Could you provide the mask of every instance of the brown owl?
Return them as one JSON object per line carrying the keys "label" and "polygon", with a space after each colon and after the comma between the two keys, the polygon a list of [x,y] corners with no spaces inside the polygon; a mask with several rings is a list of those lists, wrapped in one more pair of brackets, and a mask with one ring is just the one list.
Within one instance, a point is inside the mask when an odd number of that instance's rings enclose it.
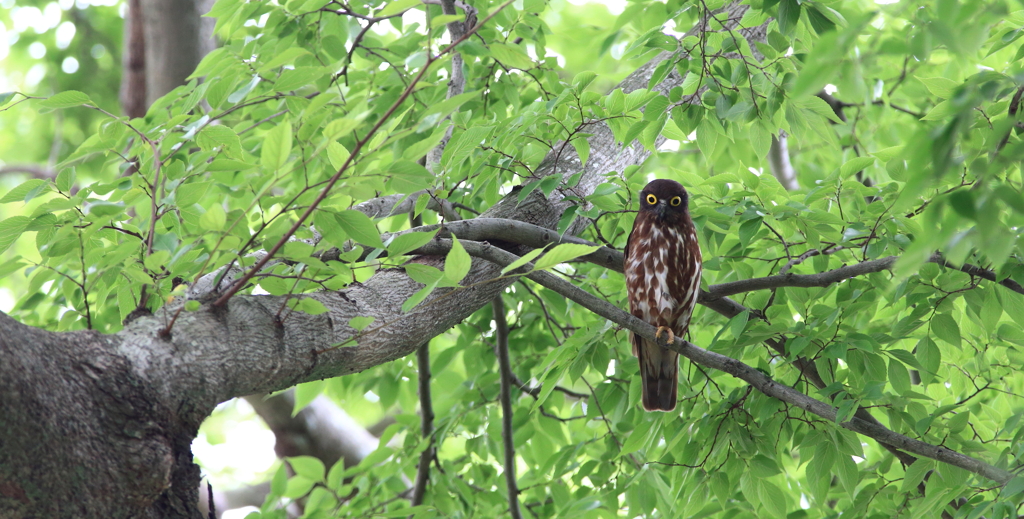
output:
{"label": "brown owl", "polygon": [[[658,179],[646,184],[640,195],[640,209],[627,242],[624,261],[624,268],[630,311],[636,317],[658,327],[657,339],[666,334],[669,341],[686,334],[699,293],[702,259],[695,228],[688,210],[688,193],[681,184],[672,180]],[[678,354],[634,333],[631,338],[633,354],[639,358],[642,387],[642,403],[646,410],[672,411],[676,406],[678,378]]]}

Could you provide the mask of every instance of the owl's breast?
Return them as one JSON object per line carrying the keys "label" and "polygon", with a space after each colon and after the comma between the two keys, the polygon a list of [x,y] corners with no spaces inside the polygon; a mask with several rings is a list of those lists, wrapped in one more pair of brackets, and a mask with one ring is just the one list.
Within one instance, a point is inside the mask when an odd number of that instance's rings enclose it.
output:
{"label": "owl's breast", "polygon": [[624,266],[631,311],[634,315],[655,326],[669,326],[681,333],[687,327],[699,292],[701,260],[695,233],[691,225],[689,229],[672,226],[644,226],[636,237]]}

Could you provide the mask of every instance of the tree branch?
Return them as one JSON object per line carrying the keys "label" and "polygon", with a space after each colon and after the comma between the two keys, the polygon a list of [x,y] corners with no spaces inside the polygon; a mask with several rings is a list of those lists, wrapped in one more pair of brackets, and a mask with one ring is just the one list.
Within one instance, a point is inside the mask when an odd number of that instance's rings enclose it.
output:
{"label": "tree branch", "polygon": [[[550,229],[517,220],[494,218],[476,218],[468,220],[419,227],[395,233],[399,235],[414,232],[438,232],[437,238],[450,238],[453,234],[461,240],[483,241],[498,240],[536,248],[540,248],[555,244],[570,243],[597,246],[587,240],[569,235],[561,235]],[[822,287],[855,277],[891,269],[900,256],[889,257],[862,262],[815,274],[802,275],[789,273],[711,285],[707,292],[702,292],[699,303],[710,307],[714,302],[734,294],[785,287]],[[1017,293],[1024,294],[1024,286],[1010,279],[998,280],[995,272],[968,263],[958,267],[946,262],[941,254],[937,253],[929,257],[928,261],[997,283]],[[602,246],[596,251],[580,258],[597,265],[619,272],[623,272],[623,253],[616,249]],[[320,258],[326,260],[336,258],[340,251],[327,252]],[[429,254],[422,249],[416,253]],[[385,240],[392,235],[384,235]],[[831,248],[824,253],[831,253]]]}
{"label": "tree branch", "polygon": [[522,519],[518,496],[519,492],[516,479],[515,456],[513,441],[513,435],[511,394],[512,378],[508,349],[508,339],[509,331],[502,296],[498,295],[493,299],[492,306],[493,315],[496,325],[496,351],[498,359],[500,372],[500,393],[499,398],[502,409],[502,434],[504,458],[503,463],[509,503],[509,509],[512,519]]}
{"label": "tree branch", "polygon": [[343,410],[323,395],[317,397],[308,405],[293,415],[295,401],[294,388],[284,392],[270,396],[263,394],[246,396],[245,400],[251,405],[275,435],[275,452],[279,458],[307,455],[320,459],[327,468],[332,466],[342,458],[346,467],[354,467],[378,447],[378,440]]}
{"label": "tree branch", "polygon": [[46,180],[52,179],[56,177],[56,173],[50,169],[42,166],[31,164],[24,164],[22,165],[8,165],[0,167],[0,176],[18,173],[26,173],[30,175],[34,178]]}
{"label": "tree branch", "polygon": [[[773,380],[754,368],[738,360],[700,348],[681,339],[677,338],[670,348],[700,365],[725,372],[749,383],[764,394],[798,407],[832,422],[837,421],[837,408]],[[853,415],[849,420],[839,423],[842,427],[911,453],[962,468],[1004,485],[1013,477],[1012,473],[966,455],[899,434],[881,425]],[[543,271],[530,272],[534,266],[528,263],[515,272],[527,272],[526,277],[647,339],[657,341],[655,336],[656,328],[617,307],[550,273]],[[459,240],[469,254],[505,267],[519,258],[515,255],[488,244]],[[444,254],[451,245],[450,240],[436,240],[429,245],[436,248],[436,254]]]}
{"label": "tree branch", "polygon": [[434,414],[432,404],[430,383],[431,377],[429,347],[429,341],[425,341],[417,350],[418,375],[421,422],[421,434],[429,443],[421,454],[412,498],[411,505],[416,506],[423,503],[426,487],[429,480],[429,466],[434,456],[433,425]]}
{"label": "tree branch", "polygon": [[376,133],[390,118],[412,93],[416,85],[429,69],[431,64],[440,59],[446,54],[453,51],[460,42],[477,31],[488,21],[513,1],[509,0],[499,6],[477,25],[467,31],[457,40],[453,39],[450,45],[440,51],[435,55],[428,55],[427,60],[410,85],[406,87],[394,102],[368,132],[356,142],[350,154],[339,169],[327,182],[311,203],[279,240],[267,251],[267,255],[261,259],[238,280],[233,283],[213,304],[217,306],[222,306],[256,274],[261,270],[264,266],[288,241],[312,214],[347,170],[364,146],[374,137]]}

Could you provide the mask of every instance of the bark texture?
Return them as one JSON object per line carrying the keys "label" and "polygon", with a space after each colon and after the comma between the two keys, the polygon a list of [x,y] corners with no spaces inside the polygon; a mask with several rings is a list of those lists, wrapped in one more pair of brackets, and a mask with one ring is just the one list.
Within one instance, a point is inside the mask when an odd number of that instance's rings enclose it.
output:
{"label": "bark texture", "polygon": [[151,105],[155,100],[184,83],[186,78],[193,72],[203,56],[215,47],[210,20],[200,18],[212,6],[207,0],[137,0],[142,15],[130,19],[135,20],[141,19],[143,23],[143,37],[145,60],[145,94],[146,106]]}
{"label": "bark texture", "polygon": [[196,487],[181,486],[177,483],[198,481],[199,469],[191,461],[190,443],[209,408],[184,415],[157,394],[129,360],[117,350],[118,337],[86,332],[57,334],[21,325],[0,313],[0,470],[0,518],[98,517],[198,517],[191,495]]}

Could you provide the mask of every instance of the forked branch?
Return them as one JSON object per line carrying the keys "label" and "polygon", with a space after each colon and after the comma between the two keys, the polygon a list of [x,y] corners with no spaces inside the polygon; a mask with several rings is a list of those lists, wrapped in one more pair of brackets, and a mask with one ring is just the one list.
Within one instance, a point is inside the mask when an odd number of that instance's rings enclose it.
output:
{"label": "forked branch", "polygon": [[[837,422],[838,411],[835,407],[805,394],[791,387],[776,381],[754,368],[738,360],[709,351],[677,338],[671,348],[699,365],[725,372],[748,383],[766,395],[775,398],[832,422]],[[1001,485],[1009,481],[1014,474],[970,456],[897,433],[878,423],[853,416],[837,425],[905,451],[961,468],[989,479]],[[655,340],[655,327],[547,271],[532,271],[532,264],[527,264],[515,271],[575,302],[597,314],[647,339]],[[515,255],[489,244],[459,240],[469,254],[503,266],[509,265],[519,258]],[[444,254],[451,246],[451,240],[435,240],[425,248],[431,249],[431,254]]]}

